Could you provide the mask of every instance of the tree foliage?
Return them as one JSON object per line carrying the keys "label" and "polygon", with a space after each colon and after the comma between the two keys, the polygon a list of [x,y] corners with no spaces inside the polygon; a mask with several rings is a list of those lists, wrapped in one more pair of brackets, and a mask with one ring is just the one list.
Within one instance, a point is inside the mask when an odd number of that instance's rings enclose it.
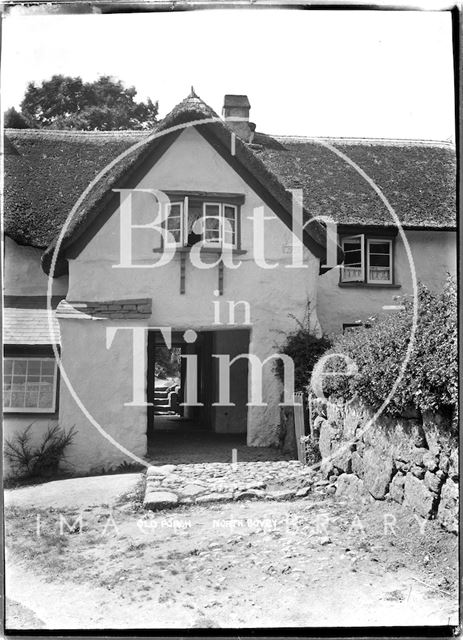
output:
{"label": "tree foliage", "polygon": [[30,128],[30,125],[26,118],[13,107],[12,107],[4,113],[4,127],[7,128],[23,129]]}
{"label": "tree foliage", "polygon": [[[458,400],[457,337],[457,294],[455,281],[449,278],[443,290],[435,294],[421,284],[418,293],[418,321],[408,363],[403,376],[384,412],[399,416],[412,406],[421,411],[443,411],[456,409]],[[337,337],[330,353],[348,355],[358,368],[355,375],[344,375],[330,376],[325,379],[325,393],[348,399],[355,395],[376,411],[389,396],[400,373],[406,355],[409,350],[413,323],[413,300],[409,297],[401,300],[404,309],[373,319],[370,328],[361,328]],[[345,371],[346,360],[339,356],[334,356],[324,370]]]}
{"label": "tree foliage", "polygon": [[44,81],[39,86],[29,82],[21,107],[21,114],[31,127],[55,129],[100,130],[147,129],[152,128],[156,122],[158,111],[158,103],[153,103],[149,97],[145,103],[135,101],[136,91],[134,87],[125,88],[121,81],[109,76],[102,76],[93,82],[85,82],[79,77],[55,75],[50,80]]}
{"label": "tree foliage", "polygon": [[160,378],[163,379],[180,376],[181,356],[181,349],[177,347],[170,349],[163,345],[157,345],[155,353],[155,375]]}

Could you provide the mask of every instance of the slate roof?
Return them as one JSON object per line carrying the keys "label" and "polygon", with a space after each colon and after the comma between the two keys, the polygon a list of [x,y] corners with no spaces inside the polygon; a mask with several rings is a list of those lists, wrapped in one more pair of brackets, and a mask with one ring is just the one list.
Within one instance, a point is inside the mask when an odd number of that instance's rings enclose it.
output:
{"label": "slate roof", "polygon": [[[78,132],[42,130],[10,130],[6,131],[4,223],[5,232],[18,243],[45,249],[51,244],[76,201],[89,184],[106,165],[137,142],[142,142],[141,147],[122,162],[105,181],[101,182],[84,203],[86,210],[81,212],[81,220],[96,206],[104,191],[129,167],[151,148],[150,134],[143,132]],[[310,214],[332,216],[338,223],[380,226],[393,224],[387,211],[377,196],[356,171],[323,145],[323,140],[272,136],[256,132],[252,145],[246,145],[237,138],[237,154],[280,201],[289,202],[288,188],[303,188],[305,207]],[[444,229],[456,227],[455,176],[455,149],[447,144],[421,142],[333,139],[327,141],[344,153],[361,167],[383,191],[405,227]],[[159,125],[158,131],[179,123],[218,115],[193,94],[176,106]],[[217,122],[214,129],[222,137],[226,136],[227,126]]]}
{"label": "slate roof", "polygon": [[48,313],[46,309],[19,308],[11,308],[5,307],[2,314],[3,330],[3,341],[5,345],[41,345],[60,344],[60,333],[58,321],[55,316],[55,312],[53,312],[52,327],[52,333],[50,333],[48,318]]}

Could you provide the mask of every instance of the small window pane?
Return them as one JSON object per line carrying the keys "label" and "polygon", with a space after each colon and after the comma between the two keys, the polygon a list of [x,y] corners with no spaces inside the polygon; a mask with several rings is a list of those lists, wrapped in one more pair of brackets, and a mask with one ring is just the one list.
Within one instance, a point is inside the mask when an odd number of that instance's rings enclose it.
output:
{"label": "small window pane", "polygon": [[205,221],[206,230],[219,230],[220,226],[220,221],[218,218],[212,217],[207,217]]}
{"label": "small window pane", "polygon": [[389,257],[389,255],[377,254],[370,254],[370,266],[389,267],[390,262]]}
{"label": "small window pane", "polygon": [[[39,358],[35,360],[29,360],[28,363],[28,374],[33,375],[39,375],[41,371],[41,368],[42,362]],[[53,368],[53,363],[43,362],[43,365],[47,365],[50,364]]]}
{"label": "small window pane", "polygon": [[[56,376],[56,364],[53,359],[33,358],[10,358],[5,360],[5,365],[4,386],[4,407],[12,411],[53,411],[54,407]],[[7,370],[14,373],[6,373]]]}
{"label": "small window pane", "polygon": [[45,389],[40,391],[39,398],[39,406],[40,408],[44,408],[51,407],[53,402],[52,390],[50,389]]}
{"label": "small window pane", "polygon": [[342,273],[342,280],[346,282],[363,282],[363,268],[359,267],[348,266],[343,268]]}
{"label": "small window pane", "polygon": [[369,272],[369,281],[383,281],[390,282],[390,267],[370,267]]}
{"label": "small window pane", "polygon": [[215,242],[219,242],[220,240],[219,230],[210,230],[206,229],[205,236],[206,240]]}
{"label": "small window pane", "polygon": [[5,359],[4,362],[4,372],[5,374],[9,374],[12,373],[13,367],[13,361],[10,359]]}
{"label": "small window pane", "polygon": [[167,228],[170,230],[179,230],[180,228],[180,218],[173,218],[169,217],[167,220]]}
{"label": "small window pane", "polygon": [[235,207],[225,205],[224,208],[224,212],[225,218],[231,219],[234,220],[236,211]]}
{"label": "small window pane", "polygon": [[25,406],[30,407],[37,407],[38,399],[38,391],[35,391],[27,390],[25,394]]}
{"label": "small window pane", "polygon": [[219,217],[220,215],[220,207],[219,205],[211,204],[207,204],[205,208],[206,217],[213,216]]}
{"label": "small window pane", "polygon": [[234,246],[235,242],[235,235],[233,232],[225,231],[224,236],[224,245],[227,246]]}
{"label": "small window pane", "polygon": [[361,249],[361,245],[360,241],[348,241],[344,242],[343,249],[345,253],[351,252],[354,251],[360,251]]}
{"label": "small window pane", "polygon": [[13,391],[11,394],[11,404],[13,407],[22,408],[24,407],[25,393],[24,391],[20,392],[21,391]]}
{"label": "small window pane", "polygon": [[344,260],[344,264],[349,265],[361,265],[361,251],[357,250],[353,251],[347,252],[345,252]]}
{"label": "small window pane", "polygon": [[182,207],[181,203],[174,203],[169,206],[169,212],[168,217],[181,217]]}
{"label": "small window pane", "polygon": [[54,375],[56,364],[54,360],[42,360],[42,369],[41,367],[42,374],[50,375]]}
{"label": "small window pane", "polygon": [[359,250],[361,249],[362,243],[361,238],[359,237],[354,237],[350,238],[347,238],[343,239],[342,245],[344,251]]}
{"label": "small window pane", "polygon": [[26,374],[27,368],[27,360],[14,360],[13,373],[16,374]]}
{"label": "small window pane", "polygon": [[372,242],[370,243],[369,244],[369,249],[370,253],[376,253],[389,254],[390,252],[390,245],[391,244],[382,242],[383,243]]}

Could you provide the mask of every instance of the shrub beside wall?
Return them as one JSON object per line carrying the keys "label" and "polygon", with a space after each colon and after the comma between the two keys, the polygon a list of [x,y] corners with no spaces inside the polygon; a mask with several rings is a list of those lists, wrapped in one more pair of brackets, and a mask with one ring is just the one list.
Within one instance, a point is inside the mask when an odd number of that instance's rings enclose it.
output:
{"label": "shrub beside wall", "polygon": [[[403,309],[370,321],[372,326],[336,337],[330,353],[348,355],[358,368],[355,376],[339,375],[326,378],[325,393],[331,397],[314,422],[319,432],[319,448],[323,459],[322,472],[336,484],[336,493],[340,495],[368,494],[379,500],[388,498],[412,508],[423,518],[437,518],[446,529],[457,533],[458,517],[458,418],[457,319],[457,296],[455,282],[450,278],[442,292],[434,293],[420,285],[418,296],[418,318],[414,341],[411,345],[413,318],[413,303],[411,299],[402,299]],[[398,378],[408,351],[409,361],[398,386],[378,419],[365,429],[370,420],[388,398]],[[326,369],[339,372],[345,371],[345,360],[335,354]]]}
{"label": "shrub beside wall", "polygon": [[[443,291],[439,293],[430,292],[426,287],[420,285],[418,295],[418,322],[408,364],[397,388],[385,409],[386,414],[400,416],[414,409],[422,412],[431,410],[450,415],[457,406],[458,380],[457,353],[457,294],[455,281],[449,278]],[[410,344],[413,322],[413,300],[405,297],[398,301],[404,308],[371,320],[371,328],[360,328],[335,338],[330,353],[349,356],[359,370],[355,376],[338,376],[327,379],[326,393],[346,400],[355,397],[376,411],[387,398],[399,375]],[[345,364],[341,358],[333,357],[327,369],[342,371]]]}
{"label": "shrub beside wall", "polygon": [[[277,347],[279,353],[284,354],[291,357],[294,365],[295,387],[295,392],[306,391],[307,383],[312,374],[313,368],[322,355],[331,347],[331,341],[326,337],[318,337],[314,336],[306,325],[299,323],[298,328],[292,333],[286,336],[284,343]],[[275,367],[275,372],[280,381],[284,383],[284,368],[281,360],[276,360]]]}
{"label": "shrub beside wall", "polygon": [[68,432],[56,425],[49,426],[41,441],[34,444],[32,437],[32,423],[25,430],[17,434],[10,440],[5,440],[4,451],[4,456],[15,476],[23,478],[36,478],[51,477],[58,473],[60,465],[66,458],[66,451],[73,442],[77,433],[73,426]]}

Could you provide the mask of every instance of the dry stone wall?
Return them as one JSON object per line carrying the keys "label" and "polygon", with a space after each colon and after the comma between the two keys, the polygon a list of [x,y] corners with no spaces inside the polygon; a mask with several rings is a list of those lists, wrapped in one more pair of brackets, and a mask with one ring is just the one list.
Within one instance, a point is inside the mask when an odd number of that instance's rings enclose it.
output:
{"label": "dry stone wall", "polygon": [[321,471],[336,487],[336,495],[354,496],[361,494],[369,494],[378,500],[391,499],[412,509],[423,518],[435,518],[448,530],[456,533],[458,524],[458,485],[459,481],[457,428],[455,421],[440,414],[430,412],[420,415],[412,410],[405,417],[393,418],[381,416],[372,423],[373,413],[361,404],[351,404],[344,408],[329,402],[318,406],[314,426],[319,438],[319,447],[322,458]]}

